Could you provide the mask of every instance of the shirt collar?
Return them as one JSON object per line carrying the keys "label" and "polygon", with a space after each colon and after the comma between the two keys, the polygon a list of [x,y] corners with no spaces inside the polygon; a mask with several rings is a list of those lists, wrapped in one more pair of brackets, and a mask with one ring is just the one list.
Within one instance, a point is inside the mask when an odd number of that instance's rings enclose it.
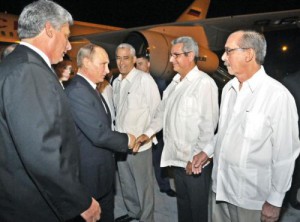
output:
{"label": "shirt collar", "polygon": [[[195,79],[199,77],[198,71],[199,71],[198,67],[196,65],[185,77],[183,80],[183,81],[187,80],[191,82],[195,80]],[[180,75],[178,72],[174,77],[173,80],[174,81],[177,83],[181,82],[180,81],[181,76]]]}
{"label": "shirt collar", "polygon": [[[243,87],[248,87],[252,93],[254,92],[256,88],[257,88],[262,84],[263,80],[266,76],[266,74],[263,66],[261,66],[261,68],[249,79],[243,83]],[[231,86],[227,89],[233,88],[237,91],[239,91],[239,84],[240,84],[237,78],[236,77],[230,82]]]}
{"label": "shirt collar", "polygon": [[[129,81],[129,83],[130,81],[131,83],[134,78],[138,73],[137,73],[138,71],[134,66],[133,69],[128,73],[124,79],[125,80]],[[118,77],[118,80],[121,81],[123,80],[123,77],[121,73]]]}
{"label": "shirt collar", "polygon": [[92,87],[92,88],[96,90],[97,85],[93,82],[87,78],[87,77],[80,73],[78,73],[76,74],[84,78]]}
{"label": "shirt collar", "polygon": [[36,47],[29,43],[22,41],[21,40],[20,45],[23,45],[31,49],[41,56],[48,66],[51,68],[51,63],[49,59],[46,55],[46,54]]}

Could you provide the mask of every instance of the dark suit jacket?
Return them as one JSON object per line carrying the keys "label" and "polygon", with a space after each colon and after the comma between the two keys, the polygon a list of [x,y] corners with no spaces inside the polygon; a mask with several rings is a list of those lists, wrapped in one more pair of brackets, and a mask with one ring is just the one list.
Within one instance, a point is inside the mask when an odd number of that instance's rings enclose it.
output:
{"label": "dark suit jacket", "polygon": [[115,175],[115,162],[113,153],[114,151],[123,152],[127,152],[128,148],[128,138],[127,134],[117,132],[111,130],[111,123],[109,117],[106,112],[103,104],[97,92],[92,87],[83,77],[76,75],[65,90],[70,102],[74,119],[77,127],[77,136],[80,146],[80,156],[81,160],[80,177],[83,184],[87,186],[92,196],[98,199],[107,194],[112,188]]}
{"label": "dark suit jacket", "polygon": [[[288,76],[283,79],[283,83],[289,90],[293,96],[295,100],[297,108],[298,114],[299,117],[300,115],[300,71],[297,72]],[[295,163],[295,167],[293,177],[292,184],[291,188],[289,192],[290,199],[295,200],[296,198],[298,189],[300,189],[300,156],[298,156]],[[298,126],[300,130],[300,128],[299,119],[298,121]],[[299,208],[300,206],[300,200],[296,200],[299,202]]]}
{"label": "dark suit jacket", "polygon": [[0,221],[40,221],[47,222],[64,221],[78,215],[89,207],[91,203],[91,199],[84,186],[79,183],[79,150],[76,140],[75,125],[73,121],[66,97],[60,84],[55,75],[40,56],[28,47],[20,45],[0,64],[0,192]]}

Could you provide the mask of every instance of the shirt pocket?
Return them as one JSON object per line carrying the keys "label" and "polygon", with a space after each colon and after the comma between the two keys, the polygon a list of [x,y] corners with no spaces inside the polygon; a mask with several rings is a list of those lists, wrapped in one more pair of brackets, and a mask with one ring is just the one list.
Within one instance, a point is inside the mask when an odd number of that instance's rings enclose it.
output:
{"label": "shirt pocket", "polygon": [[242,127],[244,128],[244,137],[253,140],[261,140],[262,138],[263,133],[267,131],[264,130],[267,130],[266,117],[265,115],[261,113],[251,112],[246,112],[245,122],[244,123]]}
{"label": "shirt pocket", "polygon": [[196,99],[193,97],[184,97],[182,100],[182,102],[179,108],[180,112],[179,113],[180,115],[186,117],[190,117],[194,115],[195,115],[196,111]]}
{"label": "shirt pocket", "polygon": [[142,101],[142,100],[146,98],[142,98],[142,96],[136,93],[130,92],[132,93],[128,92],[127,95],[127,97],[128,109],[135,110],[137,110],[143,108],[144,104]]}

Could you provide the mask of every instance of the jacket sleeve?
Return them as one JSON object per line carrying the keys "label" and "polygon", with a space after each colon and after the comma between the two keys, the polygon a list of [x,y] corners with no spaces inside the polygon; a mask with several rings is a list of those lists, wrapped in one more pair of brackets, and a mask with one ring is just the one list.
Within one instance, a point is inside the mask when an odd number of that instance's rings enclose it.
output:
{"label": "jacket sleeve", "polygon": [[106,113],[102,112],[99,106],[99,102],[89,89],[83,86],[76,86],[72,85],[66,89],[66,92],[71,106],[72,112],[75,122],[77,126],[86,137],[92,142],[94,146],[103,148],[108,149],[112,151],[123,152],[128,152],[128,138],[127,134],[114,131],[111,129],[111,125],[107,124],[107,119]]}

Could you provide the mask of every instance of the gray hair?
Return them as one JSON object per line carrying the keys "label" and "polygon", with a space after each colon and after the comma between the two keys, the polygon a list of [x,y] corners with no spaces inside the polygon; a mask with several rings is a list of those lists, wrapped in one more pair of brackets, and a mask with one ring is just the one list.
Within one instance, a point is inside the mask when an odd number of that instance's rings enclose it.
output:
{"label": "gray hair", "polygon": [[251,48],[255,51],[256,57],[256,62],[261,65],[265,62],[264,61],[266,55],[267,45],[266,40],[263,34],[257,32],[252,30],[243,30],[241,31],[243,34],[239,41],[239,47],[244,48]]}
{"label": "gray hair", "polygon": [[194,52],[195,56],[195,62],[196,62],[199,55],[199,49],[198,44],[192,37],[186,36],[181,36],[183,37],[179,37],[173,40],[171,43],[173,45],[181,43],[183,44],[183,49],[182,47],[183,52]]}
{"label": "gray hair", "polygon": [[45,26],[46,22],[50,22],[53,27],[58,31],[61,27],[61,26],[67,23],[70,25],[73,25],[73,19],[70,13],[65,9],[56,3],[52,1],[48,0],[40,0],[32,3],[26,6],[23,10],[19,18],[18,23],[18,34],[20,39],[28,38],[32,38],[36,36],[41,33]]}
{"label": "gray hair", "polygon": [[95,52],[95,48],[98,47],[100,48],[101,47],[94,44],[90,43],[86,45],[85,45],[79,49],[78,53],[77,54],[77,64],[78,68],[81,68],[83,65],[83,59],[85,58],[92,59]]}
{"label": "gray hair", "polygon": [[129,49],[130,51],[131,56],[136,56],[136,52],[135,48],[131,45],[127,43],[121,43],[121,44],[117,46],[115,53],[116,55],[118,50],[118,49],[123,48]]}

